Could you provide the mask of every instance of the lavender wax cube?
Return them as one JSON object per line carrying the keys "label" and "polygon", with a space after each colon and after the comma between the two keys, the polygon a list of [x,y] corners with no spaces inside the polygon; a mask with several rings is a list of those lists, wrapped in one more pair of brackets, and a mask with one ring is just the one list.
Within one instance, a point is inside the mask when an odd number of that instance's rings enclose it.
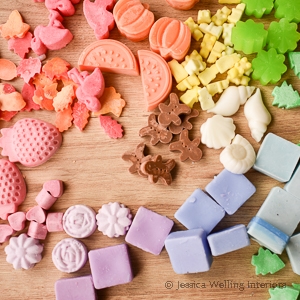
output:
{"label": "lavender wax cube", "polygon": [[232,173],[225,169],[220,173],[207,185],[205,189],[212,198],[220,204],[229,215],[233,214],[255,193],[256,189],[254,185],[242,174],[236,174]]}
{"label": "lavender wax cube", "polygon": [[130,261],[127,246],[126,244],[122,244],[114,246],[92,250],[88,254],[91,270],[93,281],[96,289],[102,289],[108,287],[126,283],[130,282],[133,278]]}
{"label": "lavender wax cube", "polygon": [[173,226],[174,222],[165,216],[156,213],[143,207],[140,207],[137,212],[129,229],[125,238],[125,241],[143,250],[151,253],[155,255],[159,255],[162,250],[164,246],[164,242],[166,238],[171,230]]}

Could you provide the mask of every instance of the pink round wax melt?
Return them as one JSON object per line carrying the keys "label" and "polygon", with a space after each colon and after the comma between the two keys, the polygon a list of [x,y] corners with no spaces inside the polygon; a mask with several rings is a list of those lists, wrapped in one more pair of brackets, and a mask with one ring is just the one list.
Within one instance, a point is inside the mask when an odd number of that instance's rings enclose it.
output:
{"label": "pink round wax melt", "polygon": [[75,205],[68,208],[63,217],[63,227],[66,233],[72,237],[77,238],[84,238],[90,236],[95,230],[97,226],[96,221],[96,215],[95,211],[91,208],[85,205]]}
{"label": "pink round wax melt", "polygon": [[70,273],[75,272],[82,268],[85,264],[87,260],[87,249],[85,245],[81,242],[73,238],[67,238],[60,241],[54,248],[52,252],[52,260],[57,269],[63,272]]}

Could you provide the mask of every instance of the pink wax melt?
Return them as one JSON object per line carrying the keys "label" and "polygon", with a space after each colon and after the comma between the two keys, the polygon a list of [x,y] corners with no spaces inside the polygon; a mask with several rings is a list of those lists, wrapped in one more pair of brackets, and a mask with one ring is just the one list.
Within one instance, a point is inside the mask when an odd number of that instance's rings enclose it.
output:
{"label": "pink wax melt", "polygon": [[26,215],[26,219],[30,221],[35,221],[40,224],[45,222],[46,218],[46,214],[44,210],[39,206],[34,206],[28,211],[27,211]]}
{"label": "pink wax melt", "polygon": [[38,223],[34,221],[31,221],[29,226],[27,234],[31,237],[35,239],[39,239],[44,240],[46,237],[48,232],[46,226],[46,225]]}
{"label": "pink wax melt", "polygon": [[3,243],[9,239],[9,238],[14,232],[13,228],[9,225],[5,224],[0,224],[0,244]]}
{"label": "pink wax melt", "polygon": [[63,217],[63,213],[59,212],[52,212],[47,214],[46,223],[46,225],[48,232],[56,232],[63,231],[63,225],[62,221]]}
{"label": "pink wax melt", "polygon": [[24,229],[25,228],[26,216],[24,212],[18,211],[8,216],[8,220],[9,224],[13,230],[18,231],[20,231]]}

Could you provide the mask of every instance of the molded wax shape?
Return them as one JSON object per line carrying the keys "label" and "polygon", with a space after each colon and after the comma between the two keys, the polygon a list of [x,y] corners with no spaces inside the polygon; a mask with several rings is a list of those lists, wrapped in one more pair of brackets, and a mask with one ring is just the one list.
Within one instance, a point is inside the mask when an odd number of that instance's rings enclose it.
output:
{"label": "molded wax shape", "polygon": [[261,218],[273,226],[277,228],[286,234],[291,236],[295,230],[300,220],[300,198],[296,197],[284,190],[279,187],[273,187],[261,207],[257,213],[257,216]]}
{"label": "molded wax shape", "polygon": [[199,2],[199,0],[166,0],[167,3],[172,7],[179,10],[188,10],[192,9],[195,5],[195,4]]}
{"label": "molded wax shape", "polygon": [[189,50],[191,41],[191,34],[190,30],[188,26],[182,22],[176,19],[167,17],[162,17],[155,22],[151,28],[149,35],[149,39],[150,45],[151,50],[161,55],[165,60],[172,59],[172,58],[180,61],[184,59],[185,56]]}
{"label": "molded wax shape", "polygon": [[63,231],[63,223],[62,221],[63,217],[63,213],[57,212],[47,213],[46,223],[46,227],[48,232],[56,232]]}
{"label": "molded wax shape", "polygon": [[29,236],[36,239],[43,240],[46,238],[48,232],[47,229],[46,225],[39,223],[38,223],[35,221],[31,221],[29,226],[28,229],[28,233],[27,231],[28,236]]}
{"label": "molded wax shape", "polygon": [[253,14],[256,18],[260,18],[265,14],[270,14],[271,10],[272,11],[274,4],[273,5],[274,0],[241,0],[243,1],[241,2],[246,4],[245,13],[248,16],[252,16]]}
{"label": "molded wax shape", "polygon": [[261,23],[255,23],[252,19],[248,19],[246,22],[238,21],[235,27],[233,27],[232,32],[231,40],[234,45],[234,49],[238,51],[242,51],[246,54],[250,54],[253,53],[258,52],[263,49],[266,44],[268,32],[264,29],[264,25]]}
{"label": "molded wax shape", "polygon": [[237,134],[230,145],[225,147],[225,149],[221,152],[220,157],[220,162],[223,164],[224,168],[233,173],[238,174],[243,174],[247,172],[254,164],[256,159],[256,154],[251,144],[245,138],[238,134]]}
{"label": "molded wax shape", "polygon": [[300,2],[298,1],[275,0],[274,7],[275,5],[275,18],[279,19],[284,18],[285,18],[290,22],[294,22],[299,23],[300,21]]}
{"label": "molded wax shape", "polygon": [[165,241],[165,246],[167,251],[174,271],[178,274],[184,274],[193,273],[204,272],[209,270],[213,260],[207,241],[205,231],[200,228],[198,229],[194,229],[183,231],[172,232]]}
{"label": "molded wax shape", "polygon": [[24,212],[19,211],[9,215],[7,219],[12,229],[16,231],[20,231],[24,229],[25,228],[26,216]]}
{"label": "molded wax shape", "polygon": [[272,48],[276,49],[278,53],[285,53],[289,51],[293,51],[297,47],[297,43],[300,39],[300,33],[297,31],[298,27],[296,23],[289,23],[289,22],[286,18],[282,19],[278,22],[271,22],[269,27],[268,30],[267,45],[268,49]]}
{"label": "molded wax shape", "polygon": [[299,275],[300,275],[300,235],[299,233],[297,234],[292,236],[289,241],[286,247],[286,251],[288,255],[292,268],[293,272]]}
{"label": "molded wax shape", "polygon": [[290,64],[291,68],[293,69],[297,77],[298,76],[300,79],[300,52],[290,52],[288,53],[288,57]]}
{"label": "molded wax shape", "polygon": [[26,102],[24,100],[22,96],[19,92],[15,91],[15,88],[11,85],[7,83],[0,83],[0,108],[3,113],[5,111],[10,112],[19,111],[25,107],[26,106]]}
{"label": "molded wax shape", "polygon": [[30,221],[35,221],[40,224],[45,222],[46,218],[46,212],[41,207],[37,205],[37,206],[32,207],[29,211],[27,211],[26,215],[26,219]]}
{"label": "molded wax shape", "polygon": [[297,171],[294,171],[292,176],[288,182],[287,182],[283,188],[285,190],[289,193],[293,194],[295,197],[299,197],[300,191],[300,170],[299,163],[296,170]]}
{"label": "molded wax shape", "polygon": [[207,239],[213,256],[216,256],[228,253],[245,247],[250,245],[250,242],[245,225],[241,224],[240,225],[236,225],[214,233],[208,235]]}
{"label": "molded wax shape", "polygon": [[119,245],[113,246],[108,247],[89,251],[88,255],[93,279],[94,285],[96,289],[101,289],[113,286],[130,282],[133,278],[127,244],[119,244]]}
{"label": "molded wax shape", "polygon": [[121,34],[131,40],[135,42],[143,40],[148,37],[151,28],[154,22],[154,15],[149,9],[149,4],[143,4],[138,0],[119,0],[114,7],[113,11],[113,15],[117,26]]}
{"label": "molded wax shape", "polygon": [[84,0],[83,5],[83,11],[85,16],[88,23],[94,31],[95,35],[97,39],[104,39],[109,37],[109,31],[113,29],[115,24],[113,16],[111,12],[108,11],[113,9],[115,2],[115,0],[97,0],[92,2],[89,0]]}
{"label": "molded wax shape", "polygon": [[1,244],[7,241],[11,236],[14,232],[14,230],[10,225],[6,224],[0,224],[0,244]]}
{"label": "molded wax shape", "polygon": [[[297,165],[299,159],[300,153],[300,147],[295,144],[280,137],[274,134],[269,133],[265,138],[257,154],[257,158],[253,168],[258,171],[275,179],[281,182],[287,182],[291,177]],[[276,164],[273,163],[276,162]]]}
{"label": "molded wax shape", "polygon": [[200,129],[201,135],[202,133],[201,142],[210,148],[219,149],[228,146],[231,142],[235,135],[235,131],[236,127],[233,122],[233,118],[226,118],[220,115],[216,115],[207,119],[205,123],[203,123]]}
{"label": "molded wax shape", "polygon": [[85,264],[87,260],[87,249],[85,245],[80,241],[73,238],[66,238],[57,243],[52,252],[52,260],[56,268],[62,272],[70,273],[75,272],[81,269]]}
{"label": "molded wax shape", "polygon": [[210,112],[224,116],[230,116],[236,113],[241,105],[243,105],[252,94],[255,89],[255,87],[251,86],[250,87],[242,86],[229,86],[222,94],[220,98],[212,109],[207,110],[207,112]]}
{"label": "molded wax shape", "polygon": [[85,205],[75,205],[68,208],[63,217],[63,227],[66,233],[71,236],[75,238],[84,238],[90,236],[95,230],[97,226],[96,223],[96,214],[93,209]]}
{"label": "molded wax shape", "polygon": [[25,233],[23,233],[17,237],[11,237],[8,245],[4,249],[7,256],[6,259],[7,262],[12,264],[15,269],[29,269],[31,268],[42,259],[42,255],[43,247],[38,240],[27,236]]}
{"label": "molded wax shape", "polygon": [[274,84],[280,80],[282,74],[286,72],[287,68],[285,64],[284,65],[285,57],[283,54],[278,54],[274,48],[272,48],[267,51],[262,50],[258,52],[257,57],[252,60],[253,73],[252,74],[252,79],[259,80],[262,85],[265,85],[269,83]]}
{"label": "molded wax shape", "polygon": [[255,193],[256,189],[254,185],[242,174],[235,174],[228,171],[225,169],[215,177],[205,188],[205,189],[216,202],[230,215],[234,214],[251,196]]}
{"label": "molded wax shape", "polygon": [[280,87],[278,86],[275,87],[272,92],[272,96],[274,96],[274,99],[272,104],[273,106],[277,106],[280,108],[290,109],[292,108],[299,107],[300,105],[300,97],[298,91],[293,89],[292,84],[288,85],[286,81],[284,81]]}
{"label": "molded wax shape", "polygon": [[276,254],[272,254],[268,249],[259,248],[259,251],[257,255],[253,255],[252,257],[251,264],[256,267],[255,270],[256,275],[260,274],[264,275],[269,274],[267,273],[273,274],[285,267],[285,265],[283,261]]}
{"label": "molded wax shape", "polygon": [[57,10],[61,15],[66,16],[71,16],[75,14],[75,9],[73,5],[73,4],[77,4],[80,0],[45,0],[45,5],[48,10]]}
{"label": "molded wax shape", "polygon": [[[17,77],[18,74],[17,73],[18,70],[16,66],[12,61],[7,59],[1,58],[0,61],[1,66],[2,66],[0,70],[0,79],[3,80],[12,80]],[[5,110],[2,108],[2,104],[1,106],[1,110]],[[15,40],[14,38],[13,40]]]}
{"label": "molded wax shape", "polygon": [[79,58],[78,63],[79,69],[82,71],[92,71],[96,68],[99,68],[103,72],[108,72],[120,74],[138,76],[139,74],[139,67],[136,59],[130,49],[124,44],[118,41],[110,39],[96,41],[92,43],[84,49]]}
{"label": "molded wax shape", "polygon": [[173,221],[166,217],[156,213],[143,207],[140,207],[137,212],[125,238],[125,241],[143,250],[151,253],[155,255],[159,255],[164,245],[165,240],[172,228],[174,223]]}
{"label": "molded wax shape", "polygon": [[280,287],[272,288],[269,289],[269,293],[271,297],[269,300],[279,300],[283,299],[288,300],[297,300],[299,295],[299,290],[296,289],[288,286],[281,288]]}
{"label": "molded wax shape", "polygon": [[216,226],[225,215],[225,210],[200,189],[196,189],[186,200],[182,205],[175,213],[174,215],[177,220],[183,224],[186,228],[190,229],[203,228],[207,234]]}
{"label": "molded wax shape", "polygon": [[286,245],[289,240],[289,236],[286,234],[262,219],[256,216],[250,222],[247,227],[247,231],[250,236],[257,242],[261,245],[267,248],[273,252],[277,254],[281,254],[286,246]]}
{"label": "molded wax shape", "polygon": [[259,142],[266,131],[267,127],[270,123],[272,119],[272,118],[269,112],[265,106],[262,99],[261,93],[259,88],[258,87],[255,93],[255,94],[250,97],[246,103],[244,107],[244,114],[247,119],[249,128],[250,128],[251,134],[252,138],[253,137],[256,142]]}
{"label": "molded wax shape", "polygon": [[97,298],[94,287],[93,282],[92,276],[90,275],[86,275],[86,276],[67,278],[60,279],[55,282],[55,290],[56,300],[76,299],[81,300],[85,299],[92,300],[96,300]]}

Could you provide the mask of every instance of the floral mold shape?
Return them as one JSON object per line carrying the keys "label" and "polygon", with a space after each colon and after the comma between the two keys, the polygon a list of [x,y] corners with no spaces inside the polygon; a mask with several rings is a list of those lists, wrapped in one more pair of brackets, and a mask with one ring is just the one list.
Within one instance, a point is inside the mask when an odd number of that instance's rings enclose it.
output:
{"label": "floral mold shape", "polygon": [[246,22],[238,21],[236,25],[232,30],[232,37],[231,39],[235,50],[239,51],[243,51],[245,54],[249,54],[257,52],[264,48],[266,44],[268,32],[264,29],[264,25],[261,23],[255,23],[252,19],[248,19]]}
{"label": "floral mold shape", "polygon": [[117,202],[113,202],[115,203],[110,202],[110,203],[102,205],[98,212],[96,216],[97,221],[98,229],[101,232],[105,235],[111,238],[114,237],[118,237],[124,235],[128,230],[131,223],[132,215],[130,214],[130,210],[123,205]]}
{"label": "floral mold shape", "polygon": [[298,1],[292,1],[280,0],[276,0],[274,4],[275,8],[275,18],[279,18],[278,19],[282,18],[286,18],[288,21],[293,22],[299,23],[300,21],[300,2]]}
{"label": "floral mold shape", "polygon": [[255,16],[256,18],[260,18],[265,14],[270,14],[271,10],[272,11],[274,4],[273,5],[274,0],[242,0],[241,2],[246,4],[245,13],[248,16]]}
{"label": "floral mold shape", "polygon": [[285,64],[284,65],[285,57],[283,54],[278,54],[274,48],[272,48],[267,51],[262,50],[258,52],[257,57],[252,60],[252,66],[254,70],[252,74],[252,79],[259,80],[262,85],[266,85],[269,83],[273,84],[277,82],[281,79],[282,74],[286,72],[287,68]]}
{"label": "floral mold shape", "polygon": [[300,39],[300,33],[297,31],[298,27],[296,23],[290,23],[287,19],[283,18],[278,22],[271,22],[268,29],[267,44],[268,49],[272,48],[276,49],[278,53],[284,53],[292,51],[297,48],[297,43]]}

